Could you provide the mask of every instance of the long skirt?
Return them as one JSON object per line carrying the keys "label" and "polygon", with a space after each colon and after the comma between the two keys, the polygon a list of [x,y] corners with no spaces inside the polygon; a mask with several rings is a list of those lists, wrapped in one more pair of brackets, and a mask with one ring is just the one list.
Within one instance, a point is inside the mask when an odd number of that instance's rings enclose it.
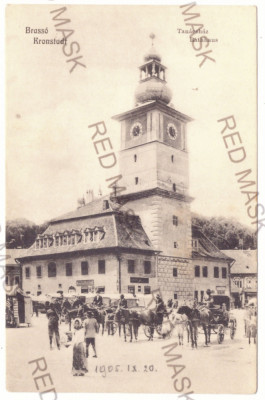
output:
{"label": "long skirt", "polygon": [[72,370],[72,374],[75,376],[80,375],[84,375],[84,373],[88,372],[87,365],[87,360],[85,354],[85,349],[83,343],[84,342],[80,342],[82,343],[74,344],[73,351],[73,357]]}

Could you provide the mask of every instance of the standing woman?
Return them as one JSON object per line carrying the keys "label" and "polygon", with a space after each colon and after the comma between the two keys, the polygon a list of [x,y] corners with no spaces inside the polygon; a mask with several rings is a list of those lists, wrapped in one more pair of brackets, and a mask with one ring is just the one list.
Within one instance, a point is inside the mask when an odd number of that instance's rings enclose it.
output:
{"label": "standing woman", "polygon": [[87,362],[85,354],[84,339],[84,331],[82,328],[81,319],[77,318],[74,322],[74,329],[72,342],[73,344],[73,353],[72,372],[73,376],[84,376],[85,373],[88,372],[87,366]]}

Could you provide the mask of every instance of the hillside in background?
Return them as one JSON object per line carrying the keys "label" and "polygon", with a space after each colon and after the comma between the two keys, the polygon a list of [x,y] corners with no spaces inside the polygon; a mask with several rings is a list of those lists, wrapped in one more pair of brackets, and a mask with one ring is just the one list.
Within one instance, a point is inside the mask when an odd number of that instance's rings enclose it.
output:
{"label": "hillside in background", "polygon": [[[256,249],[256,243],[254,231],[243,225],[237,221],[230,218],[220,217],[206,217],[193,213],[192,214],[192,224],[199,226],[203,233],[220,249],[233,249],[237,248],[244,249]],[[33,222],[26,219],[16,219],[6,221],[6,248],[15,248],[19,247],[26,248],[30,247],[34,242],[37,234],[42,233],[45,231],[49,223],[48,222],[38,225]]]}
{"label": "hillside in background", "polygon": [[236,249],[234,248],[243,249],[256,249],[256,237],[255,233],[251,229],[234,219],[225,217],[206,217],[193,213],[192,214],[192,224],[199,226],[202,232],[220,249]]}
{"label": "hillside in background", "polygon": [[6,221],[6,248],[19,248],[17,247],[27,248],[31,246],[34,242],[37,234],[44,232],[48,226],[48,222],[38,225],[33,222],[23,218],[19,219],[10,220]]}

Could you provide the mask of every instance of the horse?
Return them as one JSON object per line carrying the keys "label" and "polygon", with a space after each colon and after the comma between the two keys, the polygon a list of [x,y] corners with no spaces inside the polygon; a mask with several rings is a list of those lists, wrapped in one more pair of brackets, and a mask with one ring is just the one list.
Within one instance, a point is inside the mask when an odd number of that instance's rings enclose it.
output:
{"label": "horse", "polygon": [[148,326],[150,335],[148,340],[152,342],[154,334],[155,327],[160,327],[161,329],[161,333],[163,337],[166,337],[170,331],[170,329],[166,331],[165,329],[163,334],[163,324],[164,314],[168,315],[165,311],[161,313],[157,313],[154,311],[150,309],[145,309],[138,312],[138,316],[139,324],[140,325]]}
{"label": "horse", "polygon": [[178,313],[181,314],[185,314],[188,318],[190,332],[191,338],[192,348],[197,348],[198,328],[200,326],[202,326],[204,331],[205,337],[205,344],[207,347],[209,342],[210,344],[210,324],[211,314],[210,310],[204,309],[200,310],[196,308],[191,308],[187,306],[183,306],[179,308]]}
{"label": "horse", "polygon": [[121,329],[123,326],[124,339],[125,343],[127,341],[126,336],[127,336],[126,332],[126,328],[128,332],[129,331],[130,338],[130,342],[132,342],[134,336],[135,340],[139,339],[138,338],[138,331],[140,324],[138,315],[137,311],[133,310],[123,309],[118,308],[115,313],[115,320],[118,324],[119,330],[119,336],[121,336]]}

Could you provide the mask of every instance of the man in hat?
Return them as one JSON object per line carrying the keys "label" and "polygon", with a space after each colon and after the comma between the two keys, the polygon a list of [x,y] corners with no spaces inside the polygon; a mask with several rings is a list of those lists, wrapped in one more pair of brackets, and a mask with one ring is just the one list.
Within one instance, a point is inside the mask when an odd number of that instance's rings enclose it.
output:
{"label": "man in hat", "polygon": [[163,320],[163,315],[165,311],[166,310],[165,305],[160,295],[158,293],[156,296],[156,313],[159,325],[160,324],[162,324]]}
{"label": "man in hat", "polygon": [[213,297],[211,293],[211,291],[212,290],[208,289],[206,291],[206,296],[204,296],[204,302],[206,306],[208,309],[212,307],[213,303]]}
{"label": "man in hat", "polygon": [[121,317],[122,317],[126,316],[124,314],[124,310],[128,309],[127,301],[124,296],[124,294],[121,294],[120,297],[120,299],[118,303],[118,309],[120,309],[121,313],[120,312]]}
{"label": "man in hat", "polygon": [[96,292],[97,293],[93,300],[93,303],[92,304],[97,307],[100,308],[98,307],[102,307],[103,303],[103,299],[101,295],[100,294],[99,295],[100,291],[98,288]]}
{"label": "man in hat", "polygon": [[94,356],[96,359],[97,355],[96,352],[95,337],[99,330],[99,326],[91,311],[86,312],[87,317],[84,321],[83,324],[85,328],[85,332],[86,352],[86,357],[90,356],[89,355],[89,346],[91,343],[94,352]]}
{"label": "man in hat", "polygon": [[59,315],[57,311],[54,303],[51,303],[46,313],[47,319],[48,317],[48,329],[50,345],[50,349],[52,350],[52,343],[53,335],[55,335],[56,342],[58,350],[60,350],[60,344],[59,325],[58,327],[59,319]]}

